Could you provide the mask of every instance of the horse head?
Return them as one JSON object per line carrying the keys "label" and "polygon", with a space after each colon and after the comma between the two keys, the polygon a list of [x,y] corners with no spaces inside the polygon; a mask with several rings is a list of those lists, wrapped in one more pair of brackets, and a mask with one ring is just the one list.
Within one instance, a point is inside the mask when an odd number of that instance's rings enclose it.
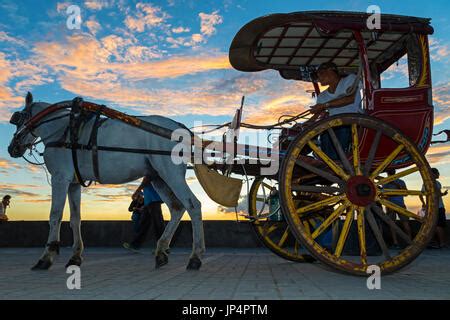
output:
{"label": "horse head", "polygon": [[20,111],[14,112],[10,120],[10,123],[16,126],[16,131],[9,145],[8,150],[11,157],[16,158],[22,157],[27,149],[33,146],[36,141],[38,136],[34,134],[32,130],[29,130],[27,125],[31,118],[38,112],[42,109],[43,105],[49,105],[45,103],[37,103],[33,102],[33,98],[32,93],[28,92],[25,99],[25,107]]}

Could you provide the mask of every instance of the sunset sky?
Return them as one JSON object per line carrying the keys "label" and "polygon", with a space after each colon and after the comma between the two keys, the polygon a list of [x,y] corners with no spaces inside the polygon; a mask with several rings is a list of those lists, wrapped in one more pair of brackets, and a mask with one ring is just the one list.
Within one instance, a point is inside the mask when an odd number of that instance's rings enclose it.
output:
{"label": "sunset sky", "polygon": [[[51,190],[43,168],[30,166],[22,159],[11,159],[6,150],[15,129],[8,121],[13,111],[23,108],[26,91],[32,91],[35,101],[56,102],[80,96],[87,100],[103,104],[134,115],[164,115],[190,126],[199,121],[208,124],[219,124],[230,121],[242,95],[246,96],[244,118],[247,123],[272,123],[282,114],[297,114],[314,102],[306,91],[312,88],[310,84],[284,80],[274,71],[251,73],[238,72],[231,67],[228,60],[228,50],[233,37],[242,26],[253,19],[267,14],[311,10],[329,10],[366,11],[370,4],[380,5],[382,12],[431,18],[435,33],[431,37],[432,74],[434,87],[435,121],[435,132],[450,128],[450,26],[448,1],[304,1],[170,0],[146,2],[117,0],[77,1],[37,1],[1,0],[0,8],[0,195],[10,194],[14,197],[8,213],[10,220],[48,220]],[[82,216],[83,220],[106,220],[129,219],[128,207],[131,195],[139,182],[118,186],[95,186],[83,191]],[[207,197],[190,171],[186,179],[202,203],[204,219],[235,219],[234,211],[226,213]],[[450,187],[450,144],[433,146],[427,154],[429,162],[441,171],[441,184]],[[68,30],[66,8],[72,4],[80,6],[82,20],[81,29]],[[385,77],[385,85],[402,87],[401,77],[404,65],[400,63],[389,70]],[[450,209],[450,200],[448,196],[444,202]],[[68,205],[63,218],[68,220]]]}

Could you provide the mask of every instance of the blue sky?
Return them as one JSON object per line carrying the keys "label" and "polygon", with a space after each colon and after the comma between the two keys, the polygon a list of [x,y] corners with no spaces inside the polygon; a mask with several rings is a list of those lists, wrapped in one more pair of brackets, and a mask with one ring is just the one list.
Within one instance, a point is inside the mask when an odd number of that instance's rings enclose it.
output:
{"label": "blue sky", "polygon": [[[45,219],[48,214],[50,189],[46,182],[45,173],[39,168],[32,168],[22,160],[12,160],[5,151],[14,129],[7,121],[14,110],[22,107],[26,91],[31,90],[36,100],[54,102],[69,99],[79,95],[86,99],[105,104],[132,114],[162,114],[189,125],[199,120],[205,123],[222,123],[228,121],[239,104],[241,96],[245,94],[247,99],[245,118],[247,122],[271,122],[286,111],[292,111],[310,105],[311,99],[304,89],[309,89],[308,85],[283,80],[273,71],[250,74],[238,72],[229,66],[227,54],[232,39],[241,26],[255,18],[266,14],[310,10],[332,10],[365,11],[369,5],[378,5],[383,12],[432,18],[435,33],[431,38],[432,72],[434,86],[437,123],[435,131],[450,127],[449,112],[449,62],[450,30],[448,1],[231,1],[129,1],[115,0],[93,1],[17,1],[3,0],[0,4],[0,171],[2,177],[0,191],[12,193],[16,198],[11,209],[12,219]],[[128,195],[135,185],[118,188],[95,188],[86,192],[86,218],[98,218],[97,211],[105,211],[104,218],[123,218],[128,202]],[[434,155],[430,158],[443,172],[443,185],[450,185],[445,176],[450,176],[447,146],[440,146],[430,151]],[[66,25],[68,5],[79,5],[82,21],[80,30],[69,30]],[[192,187],[202,200],[210,218],[220,218],[216,205],[206,198],[196,182],[192,182]],[[394,86],[399,83],[398,77],[391,77],[389,85]],[[394,75],[402,74],[393,70]]]}

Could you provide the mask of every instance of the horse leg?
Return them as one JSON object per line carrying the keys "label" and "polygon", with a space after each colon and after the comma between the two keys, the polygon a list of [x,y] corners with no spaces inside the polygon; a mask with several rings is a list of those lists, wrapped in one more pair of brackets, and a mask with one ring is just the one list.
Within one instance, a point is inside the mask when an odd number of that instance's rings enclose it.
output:
{"label": "horse leg", "polygon": [[161,179],[165,182],[176,198],[188,212],[191,218],[193,234],[193,248],[187,268],[197,270],[201,267],[201,258],[205,250],[204,235],[202,218],[201,205],[200,201],[195,196],[189,187],[185,179],[186,167],[178,165],[170,166],[167,161],[163,161],[163,157],[155,157],[149,159],[152,167],[158,174]]}
{"label": "horse leg", "polygon": [[32,270],[48,270],[52,264],[55,258],[59,253],[60,243],[60,229],[63,211],[65,204],[68,189],[70,181],[57,176],[52,176],[52,200],[49,223],[49,235],[46,247],[41,257],[36,265],[32,267]]}
{"label": "horse leg", "polygon": [[175,179],[167,181],[169,185],[177,198],[188,212],[191,219],[193,235],[193,246],[192,253],[190,257],[187,269],[192,270],[198,270],[201,266],[201,258],[205,251],[205,246],[203,224],[202,220],[201,203],[192,192],[183,177],[183,180],[179,181]]}
{"label": "horse leg", "polygon": [[192,197],[187,200],[190,205],[187,210],[191,218],[192,227],[193,233],[193,250],[188,264],[187,269],[192,270],[198,270],[201,266],[201,258],[205,251],[204,231],[203,226],[201,207],[200,201],[192,194]]}
{"label": "horse leg", "polygon": [[72,183],[69,187],[68,192],[68,196],[70,208],[70,224],[73,234],[73,254],[72,256],[66,265],[66,268],[72,265],[80,266],[83,260],[82,255],[84,248],[81,233],[81,216],[80,212],[81,198],[81,186],[77,183]]}
{"label": "horse leg", "polygon": [[161,237],[157,243],[157,247],[155,253],[155,267],[158,268],[168,263],[168,256],[167,251],[169,248],[170,243],[175,232],[177,228],[185,210],[184,208],[180,209],[169,208],[171,215],[171,219],[168,224],[167,224]]}
{"label": "horse leg", "polygon": [[167,250],[169,249],[170,243],[182,217],[185,209],[180,202],[162,179],[157,178],[152,181],[152,185],[169,208],[171,214],[171,218],[169,222],[166,226],[163,233],[157,243],[157,247],[155,253],[155,268],[158,268],[168,263],[168,259]]}

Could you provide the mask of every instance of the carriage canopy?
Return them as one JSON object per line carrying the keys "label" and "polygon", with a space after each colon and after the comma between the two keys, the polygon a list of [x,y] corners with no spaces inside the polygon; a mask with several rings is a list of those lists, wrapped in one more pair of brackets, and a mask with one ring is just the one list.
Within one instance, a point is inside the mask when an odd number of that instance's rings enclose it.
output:
{"label": "carriage canopy", "polygon": [[237,33],[230,47],[229,58],[232,65],[236,70],[251,72],[272,69],[278,70],[283,78],[308,81],[312,81],[310,74],[320,64],[326,62],[334,62],[343,74],[351,72],[355,73],[360,64],[360,49],[354,35],[354,31],[361,32],[367,51],[367,55],[371,68],[376,68],[378,75],[385,70],[407,52],[409,47],[419,47],[414,43],[416,35],[426,35],[434,33],[430,23],[431,19],[385,14],[381,15],[381,30],[368,30],[367,21],[370,15],[366,13],[325,11],[309,11],[284,14],[273,14],[258,18],[248,23]]}

